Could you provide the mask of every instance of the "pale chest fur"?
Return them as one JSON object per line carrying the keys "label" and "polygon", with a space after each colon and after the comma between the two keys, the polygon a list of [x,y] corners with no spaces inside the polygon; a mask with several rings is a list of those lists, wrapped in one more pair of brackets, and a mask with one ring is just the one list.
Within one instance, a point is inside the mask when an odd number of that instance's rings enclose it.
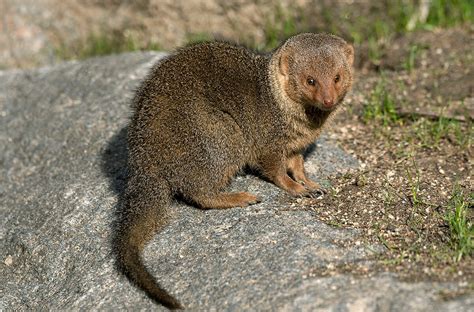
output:
{"label": "pale chest fur", "polygon": [[316,128],[312,127],[307,120],[302,119],[288,116],[289,117],[287,126],[286,141],[284,144],[285,146],[285,151],[288,156],[295,153],[300,153],[303,151],[319,137],[321,133],[322,128]]}

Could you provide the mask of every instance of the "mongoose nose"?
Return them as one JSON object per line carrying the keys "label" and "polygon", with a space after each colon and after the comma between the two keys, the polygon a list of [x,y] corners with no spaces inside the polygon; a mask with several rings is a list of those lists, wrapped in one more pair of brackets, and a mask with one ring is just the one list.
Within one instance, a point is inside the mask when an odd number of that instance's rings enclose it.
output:
{"label": "mongoose nose", "polygon": [[333,105],[333,101],[329,99],[326,99],[322,102],[324,102],[324,106],[329,107],[331,107]]}

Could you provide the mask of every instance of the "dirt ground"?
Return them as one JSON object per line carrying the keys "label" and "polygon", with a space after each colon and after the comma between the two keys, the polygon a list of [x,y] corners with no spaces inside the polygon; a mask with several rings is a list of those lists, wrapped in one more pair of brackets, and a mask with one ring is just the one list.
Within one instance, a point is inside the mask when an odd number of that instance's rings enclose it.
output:
{"label": "dirt ground", "polygon": [[[330,267],[320,274],[333,274],[339,271],[349,271],[361,274],[373,274],[379,271],[395,271],[408,280],[424,280],[459,281],[467,291],[474,291],[474,263],[472,253],[457,261],[450,230],[445,216],[452,210],[452,198],[455,193],[467,203],[467,218],[471,225],[471,240],[474,217],[474,205],[472,172],[473,156],[472,141],[473,137],[474,87],[474,43],[473,30],[468,28],[413,33],[396,41],[393,49],[385,51],[384,62],[377,67],[367,63],[358,72],[358,79],[344,109],[327,132],[344,149],[362,162],[361,169],[344,175],[331,177],[332,190],[322,199],[304,199],[305,208],[313,210],[317,219],[334,226],[360,229],[364,239],[350,243],[370,245],[375,242],[384,244],[388,251],[380,255],[373,255],[379,265],[370,268],[363,264],[353,264],[342,267]],[[423,47],[410,70],[403,66],[413,43]],[[394,109],[374,113],[370,110],[373,101],[391,103]]]}

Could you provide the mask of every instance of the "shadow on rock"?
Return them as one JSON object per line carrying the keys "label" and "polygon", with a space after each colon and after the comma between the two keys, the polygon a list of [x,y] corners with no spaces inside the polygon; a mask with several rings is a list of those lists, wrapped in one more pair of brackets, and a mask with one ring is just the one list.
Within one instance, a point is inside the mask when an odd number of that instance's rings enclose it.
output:
{"label": "shadow on rock", "polygon": [[113,234],[113,246],[115,243],[118,229],[122,226],[122,222],[126,208],[125,201],[125,194],[128,177],[128,160],[127,127],[124,127],[116,134],[111,138],[101,155],[101,167],[102,171],[107,177],[109,181],[109,188],[117,194],[118,200],[114,213],[114,221],[111,230]]}
{"label": "shadow on rock", "polygon": [[128,177],[128,166],[127,166],[129,154],[128,155],[127,132],[127,127],[124,127],[116,134],[111,138],[101,155],[101,166],[102,172],[108,177],[110,189],[116,193],[118,197],[118,201],[114,213],[114,218],[110,229],[112,238],[111,242],[116,268],[120,273],[126,275],[117,258],[119,256],[118,247],[121,229],[124,227],[124,219],[126,215],[126,203],[125,194]]}
{"label": "shadow on rock", "polygon": [[109,186],[121,199],[126,187],[127,178],[128,172],[127,168],[128,156],[127,133],[127,127],[124,127],[115,135],[111,139],[102,153],[101,158],[101,167],[103,172],[109,180]]}

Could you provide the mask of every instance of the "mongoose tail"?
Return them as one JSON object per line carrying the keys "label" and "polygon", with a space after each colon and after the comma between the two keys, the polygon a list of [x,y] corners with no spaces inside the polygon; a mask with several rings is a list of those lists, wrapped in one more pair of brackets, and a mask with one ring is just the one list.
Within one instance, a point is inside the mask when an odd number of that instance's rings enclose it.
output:
{"label": "mongoose tail", "polygon": [[126,208],[118,235],[117,244],[118,264],[121,270],[128,278],[148,295],[152,299],[158,303],[170,309],[183,309],[182,305],[158,284],[155,279],[146,268],[140,255],[141,255],[144,247],[154,236],[157,232],[161,231],[166,224],[167,219],[166,210],[171,202],[170,192],[165,183],[157,183],[157,181],[146,181],[149,183],[137,183],[137,180],[144,180],[142,176],[141,178],[131,178],[129,182],[129,188],[126,195]]}

